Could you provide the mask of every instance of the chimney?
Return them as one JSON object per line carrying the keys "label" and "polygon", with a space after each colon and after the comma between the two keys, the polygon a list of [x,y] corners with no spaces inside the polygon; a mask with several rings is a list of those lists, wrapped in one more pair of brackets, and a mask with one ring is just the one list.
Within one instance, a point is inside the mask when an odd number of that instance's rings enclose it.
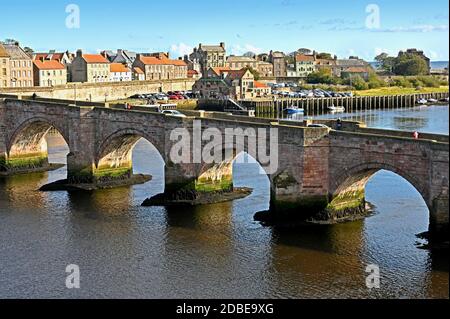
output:
{"label": "chimney", "polygon": [[78,57],[82,57],[83,54],[81,49],[78,49],[76,53],[77,58]]}
{"label": "chimney", "polygon": [[223,42],[221,42],[220,45],[224,50],[225,48],[225,43]]}
{"label": "chimney", "polygon": [[202,44],[200,42],[199,47],[200,51],[202,48]]}

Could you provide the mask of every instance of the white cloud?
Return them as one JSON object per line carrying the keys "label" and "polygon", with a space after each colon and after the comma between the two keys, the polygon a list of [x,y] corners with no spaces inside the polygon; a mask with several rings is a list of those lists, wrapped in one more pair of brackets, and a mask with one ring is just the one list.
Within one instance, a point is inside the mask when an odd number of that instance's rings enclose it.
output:
{"label": "white cloud", "polygon": [[175,44],[171,45],[170,50],[171,53],[178,56],[183,56],[192,53],[193,49],[194,48],[184,43],[179,43],[181,44]]}
{"label": "white cloud", "polygon": [[242,46],[240,45],[233,45],[231,48],[231,54],[234,55],[242,55],[245,53],[250,51],[256,54],[259,54],[263,52],[263,50],[262,49],[250,44],[246,44]]}

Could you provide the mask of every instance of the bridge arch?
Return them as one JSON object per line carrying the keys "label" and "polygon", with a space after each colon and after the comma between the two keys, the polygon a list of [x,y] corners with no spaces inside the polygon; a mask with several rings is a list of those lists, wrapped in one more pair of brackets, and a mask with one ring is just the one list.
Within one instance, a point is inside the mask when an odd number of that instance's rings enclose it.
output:
{"label": "bridge arch", "polygon": [[32,169],[45,168],[49,165],[48,160],[48,151],[47,142],[45,138],[52,128],[56,130],[62,137],[70,149],[71,144],[69,136],[64,128],[55,123],[54,122],[42,117],[34,117],[26,120],[11,129],[6,141],[7,169],[11,171]]}
{"label": "bridge arch", "polygon": [[127,177],[131,176],[132,172],[132,152],[139,140],[144,139],[154,146],[165,163],[164,156],[164,150],[163,143],[152,136],[141,130],[133,128],[128,128],[119,130],[105,138],[102,143],[98,146],[95,157],[96,174],[101,176],[108,175],[112,175],[118,178],[117,174]]}
{"label": "bridge arch", "polygon": [[429,208],[431,208],[431,204],[429,201],[429,188],[428,181],[419,179],[400,168],[391,164],[375,162],[369,162],[371,163],[359,164],[348,169],[344,169],[339,172],[336,177],[331,179],[334,182],[330,186],[330,200],[333,201],[345,199],[364,200],[365,196],[365,188],[370,179],[377,173],[383,170],[392,172],[403,178],[411,184],[420,194]]}

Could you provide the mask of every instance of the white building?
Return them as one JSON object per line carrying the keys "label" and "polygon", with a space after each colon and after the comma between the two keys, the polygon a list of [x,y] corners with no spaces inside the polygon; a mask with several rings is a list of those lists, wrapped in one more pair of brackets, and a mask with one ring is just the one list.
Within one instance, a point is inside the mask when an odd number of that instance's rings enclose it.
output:
{"label": "white building", "polygon": [[132,73],[130,69],[126,66],[124,64],[118,63],[111,63],[110,66],[110,81],[113,82],[117,82],[132,81]]}

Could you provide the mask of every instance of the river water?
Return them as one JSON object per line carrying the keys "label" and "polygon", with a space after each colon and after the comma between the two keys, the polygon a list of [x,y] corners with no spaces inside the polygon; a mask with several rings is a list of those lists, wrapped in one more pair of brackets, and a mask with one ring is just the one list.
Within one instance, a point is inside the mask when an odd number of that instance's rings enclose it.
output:
{"label": "river water", "polygon": [[[376,206],[376,214],[365,220],[338,225],[302,227],[288,232],[262,226],[253,220],[254,213],[269,208],[269,183],[266,176],[259,174],[259,167],[249,164],[234,164],[234,185],[253,187],[255,192],[247,198],[232,202],[180,210],[139,206],[144,199],[163,190],[163,162],[156,150],[148,142],[140,141],[133,154],[134,172],[153,174],[153,180],[147,184],[88,193],[38,192],[39,186],[66,177],[65,167],[53,172],[18,176],[0,179],[0,298],[370,298],[449,298],[449,258],[417,247],[421,242],[415,235],[427,230],[429,212],[422,198],[410,184],[395,174],[383,171],[375,175],[366,187],[367,199]],[[377,111],[339,116],[366,121],[372,127],[449,134],[448,106],[389,111]],[[69,263],[79,265],[81,273],[81,289],[70,290],[65,287],[66,267]],[[371,264],[379,265],[381,275],[381,289],[367,289],[365,268]],[[53,137],[49,140],[51,161],[65,163],[66,145]]]}

